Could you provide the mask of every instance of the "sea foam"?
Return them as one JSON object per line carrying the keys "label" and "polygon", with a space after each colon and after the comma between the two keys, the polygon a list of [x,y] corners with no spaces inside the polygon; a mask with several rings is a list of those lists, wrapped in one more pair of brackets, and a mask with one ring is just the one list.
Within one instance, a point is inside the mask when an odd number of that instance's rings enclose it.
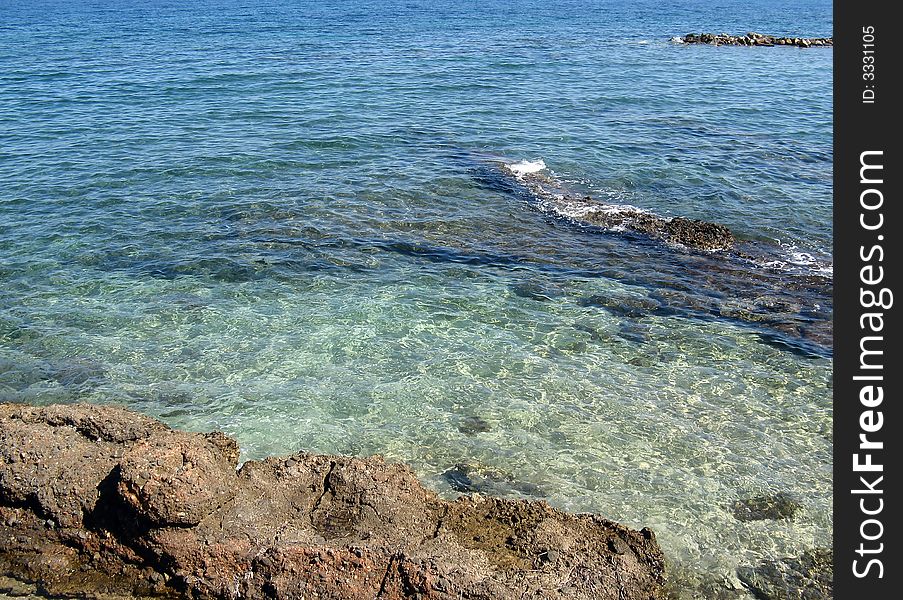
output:
{"label": "sea foam", "polygon": [[542,158],[532,161],[525,160],[514,163],[506,164],[506,168],[516,175],[519,176],[538,172],[547,169],[546,164]]}

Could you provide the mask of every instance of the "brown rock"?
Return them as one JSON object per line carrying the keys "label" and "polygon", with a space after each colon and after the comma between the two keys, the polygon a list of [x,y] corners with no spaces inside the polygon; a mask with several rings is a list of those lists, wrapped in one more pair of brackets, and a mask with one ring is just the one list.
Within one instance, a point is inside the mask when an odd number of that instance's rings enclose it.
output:
{"label": "brown rock", "polygon": [[237,453],[228,454],[205,438],[177,431],[165,437],[158,436],[136,443],[119,462],[119,474],[118,491],[123,500],[137,512],[156,525],[194,526],[235,495],[234,477],[237,464],[231,460]]}
{"label": "brown rock", "polygon": [[32,585],[46,594],[86,597],[151,596],[230,598],[431,599],[473,598],[646,599],[663,597],[663,556],[650,530],[637,532],[597,516],[565,514],[540,501],[518,501],[472,496],[448,502],[422,487],[410,469],[373,457],[364,459],[303,454],[248,462],[236,471],[238,448],[226,435],[176,432],[153,420],[122,409],[86,405],[34,407],[1,404],[0,409],[0,574]]}

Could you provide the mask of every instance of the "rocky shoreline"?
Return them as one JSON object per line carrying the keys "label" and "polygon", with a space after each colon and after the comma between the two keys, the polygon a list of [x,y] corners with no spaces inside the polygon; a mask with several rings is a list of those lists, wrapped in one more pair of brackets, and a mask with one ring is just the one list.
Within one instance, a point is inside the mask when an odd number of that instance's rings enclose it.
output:
{"label": "rocky shoreline", "polygon": [[517,501],[472,495],[449,502],[422,487],[410,469],[372,457],[366,459],[303,454],[247,462],[238,468],[238,445],[218,431],[206,434],[178,432],[151,418],[121,408],[85,405],[28,406],[0,403],[0,587],[20,593],[82,598],[187,597],[202,598],[457,599],[649,599],[665,597],[664,558],[651,530],[636,531],[595,515],[563,513],[540,501]]}
{"label": "rocky shoreline", "polygon": [[815,47],[833,47],[833,37],[813,38],[767,35],[754,32],[750,32],[744,35],[737,36],[724,33],[719,34],[707,33],[689,33],[682,37],[673,38],[674,42],[689,44],[699,44],[741,46],[792,46],[804,48]]}

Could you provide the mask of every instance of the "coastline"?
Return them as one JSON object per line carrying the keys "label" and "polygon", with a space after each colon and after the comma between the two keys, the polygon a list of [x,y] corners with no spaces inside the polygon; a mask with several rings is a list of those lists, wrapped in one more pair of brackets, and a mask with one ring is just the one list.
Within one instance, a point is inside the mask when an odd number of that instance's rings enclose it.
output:
{"label": "coastline", "polygon": [[589,598],[648,599],[665,597],[664,558],[651,529],[633,530],[596,515],[563,513],[542,501],[516,501],[474,495],[447,502],[422,486],[409,468],[380,459],[301,454],[246,462],[238,469],[238,444],[221,433],[185,433],[127,409],[91,405],[54,405],[46,407],[1,404],[0,419],[0,574],[32,585],[39,595],[93,597],[192,597],[295,598],[309,594],[330,598],[522,598]]}

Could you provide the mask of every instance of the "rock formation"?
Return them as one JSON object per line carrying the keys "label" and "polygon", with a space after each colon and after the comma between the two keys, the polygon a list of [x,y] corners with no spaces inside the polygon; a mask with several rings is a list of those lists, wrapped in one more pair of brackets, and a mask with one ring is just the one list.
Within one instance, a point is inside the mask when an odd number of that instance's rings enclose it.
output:
{"label": "rock formation", "polygon": [[581,196],[570,192],[556,180],[540,172],[521,173],[506,164],[500,164],[499,169],[511,178],[511,186],[520,185],[541,202],[554,207],[561,214],[568,214],[569,218],[575,221],[612,230],[624,231],[638,234],[670,244],[703,251],[718,251],[733,248],[735,239],[728,227],[715,223],[678,217],[664,217],[630,206],[608,204],[590,196]]}
{"label": "rock formation", "polygon": [[588,223],[611,229],[619,228],[661,239],[666,242],[704,251],[726,250],[734,245],[734,237],[728,228],[720,224],[699,220],[693,220],[682,217],[666,218],[647,212],[624,210],[601,210],[587,213],[584,218]]}
{"label": "rock formation", "polygon": [[375,457],[365,459],[305,454],[247,462],[239,468],[237,442],[220,433],[199,434],[174,431],[160,422],[123,409],[85,405],[27,406],[0,403],[0,586],[10,578],[45,595],[89,597],[151,597],[387,599],[409,598],[432,599],[646,599],[663,597],[663,556],[650,530],[635,531],[595,515],[569,515],[541,501],[518,501],[467,495],[449,503],[422,487],[410,469]]}
{"label": "rock formation", "polygon": [[833,46],[833,38],[829,37],[823,38],[808,38],[766,35],[754,32],[750,32],[745,35],[737,36],[724,33],[719,34],[705,33],[689,33],[682,37],[675,38],[676,41],[688,44],[699,44],[745,46],[794,46],[803,48],[814,47],[828,47]]}

